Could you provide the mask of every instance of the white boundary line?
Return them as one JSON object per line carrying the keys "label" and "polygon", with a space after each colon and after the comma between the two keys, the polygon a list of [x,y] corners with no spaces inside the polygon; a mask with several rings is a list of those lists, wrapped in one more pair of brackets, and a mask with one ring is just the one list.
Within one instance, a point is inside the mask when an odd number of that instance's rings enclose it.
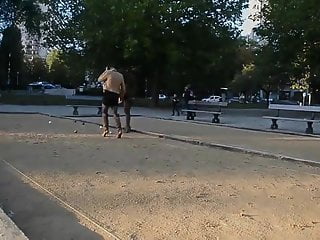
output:
{"label": "white boundary line", "polygon": [[121,239],[103,227],[85,215],[60,198],[53,194],[53,193],[42,186],[30,177],[28,176],[18,169],[11,164],[4,160],[1,161],[4,163],[19,174],[39,188],[47,194],[53,198],[58,202],[66,207],[76,214],[89,222],[106,234],[116,240],[121,240]]}

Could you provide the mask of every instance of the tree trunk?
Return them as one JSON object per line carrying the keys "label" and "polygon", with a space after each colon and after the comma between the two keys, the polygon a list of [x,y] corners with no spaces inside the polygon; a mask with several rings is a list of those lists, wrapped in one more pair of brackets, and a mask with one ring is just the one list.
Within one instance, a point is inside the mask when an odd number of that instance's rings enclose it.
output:
{"label": "tree trunk", "polygon": [[158,71],[156,71],[153,77],[151,94],[152,94],[153,105],[156,106],[158,106],[159,100],[159,85],[158,87],[159,80],[159,76]]}
{"label": "tree trunk", "polygon": [[268,91],[264,90],[266,94],[267,104],[268,107],[270,103],[270,99],[269,101],[271,91]]}
{"label": "tree trunk", "polygon": [[152,98],[153,104],[154,106],[158,106],[159,100],[159,90],[157,84],[158,86],[157,82],[154,82],[152,88]]}

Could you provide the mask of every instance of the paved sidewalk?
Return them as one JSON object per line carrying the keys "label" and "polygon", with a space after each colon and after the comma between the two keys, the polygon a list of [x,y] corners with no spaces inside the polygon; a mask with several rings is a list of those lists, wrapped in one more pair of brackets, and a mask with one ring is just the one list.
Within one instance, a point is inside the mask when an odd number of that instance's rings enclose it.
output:
{"label": "paved sidewalk", "polygon": [[[271,120],[263,119],[262,116],[275,114],[273,112],[265,109],[224,109],[221,118],[222,125],[240,128],[246,128],[266,131],[270,131]],[[30,113],[37,112],[59,116],[72,116],[73,108],[64,106],[32,106],[10,105],[0,105],[0,112],[26,112]],[[184,116],[176,116],[172,117],[169,109],[146,108],[140,107],[135,107],[131,110],[133,115],[137,115],[154,118],[169,119],[179,121],[186,121]],[[279,121],[279,131],[301,133],[305,133],[306,125],[305,123],[297,122],[285,122]],[[97,111],[93,108],[81,108],[78,112],[82,115],[95,115]],[[199,114],[196,119],[197,121],[209,124],[211,123],[211,117],[207,115],[203,115]],[[314,132],[316,135],[320,135],[320,124],[314,124]],[[119,111],[122,115],[124,110],[120,107]],[[293,113],[286,113],[286,116],[292,116]],[[299,117],[306,117],[300,114]]]}
{"label": "paved sidewalk", "polygon": [[22,232],[13,222],[3,211],[0,207],[0,239],[3,240],[28,240],[27,238]]}

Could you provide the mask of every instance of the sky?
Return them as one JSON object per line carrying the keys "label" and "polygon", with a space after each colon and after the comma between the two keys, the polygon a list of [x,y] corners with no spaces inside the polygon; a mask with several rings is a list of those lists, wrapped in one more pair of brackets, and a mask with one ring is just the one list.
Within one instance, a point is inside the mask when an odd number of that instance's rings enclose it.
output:
{"label": "sky", "polygon": [[[249,13],[249,8],[243,11],[243,19],[245,20],[243,25],[242,26],[242,35],[245,36],[246,36],[250,34],[252,30],[256,25],[252,20],[248,19]],[[252,2],[250,1],[249,1],[250,3]]]}
{"label": "sky", "polygon": [[[248,19],[249,13],[249,8],[243,11],[243,15],[242,17],[244,20],[244,22],[241,28],[242,30],[242,35],[245,36],[249,35],[252,31],[253,27],[255,27],[256,26],[254,22],[252,20]],[[2,37],[1,35],[3,34],[0,34],[0,41]],[[253,0],[249,0],[251,6],[251,1]]]}

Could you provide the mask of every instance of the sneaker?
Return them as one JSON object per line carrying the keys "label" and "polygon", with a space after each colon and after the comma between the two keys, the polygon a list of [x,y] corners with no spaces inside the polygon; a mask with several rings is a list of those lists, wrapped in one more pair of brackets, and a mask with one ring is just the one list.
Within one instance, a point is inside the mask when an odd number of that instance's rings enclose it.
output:
{"label": "sneaker", "polygon": [[125,129],[125,133],[130,133],[131,131],[131,127],[126,127]]}
{"label": "sneaker", "polygon": [[119,139],[122,137],[122,131],[119,131],[116,137]]}
{"label": "sneaker", "polygon": [[107,130],[104,130],[103,134],[101,135],[104,137],[106,137],[111,134],[111,131]]}
{"label": "sneaker", "polygon": [[105,130],[102,135],[104,137],[108,137],[106,136],[110,133],[106,130]]}

